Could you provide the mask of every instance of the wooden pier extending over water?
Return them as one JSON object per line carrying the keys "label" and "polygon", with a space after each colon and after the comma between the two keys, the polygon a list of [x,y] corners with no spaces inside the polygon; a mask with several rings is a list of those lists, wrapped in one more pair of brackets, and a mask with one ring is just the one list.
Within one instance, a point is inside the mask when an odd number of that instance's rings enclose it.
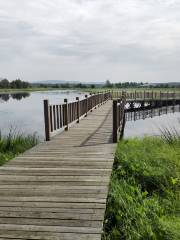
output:
{"label": "wooden pier extending over water", "polygon": [[112,102],[108,101],[107,103],[89,113],[79,124],[75,124],[69,131],[65,131],[61,134],[56,136],[50,141],[42,143],[14,159],[7,164],[0,168],[0,239],[36,239],[59,240],[63,239],[74,240],[100,240],[108,190],[108,185],[114,158],[115,146],[112,142]]}
{"label": "wooden pier extending over water", "polygon": [[[64,240],[100,240],[103,227],[103,222],[106,205],[106,201],[111,171],[113,164],[116,142],[118,138],[118,133],[123,127],[125,99],[116,100],[112,103],[110,92],[93,95],[81,101],[77,99],[76,103],[68,103],[67,101],[62,105],[49,105],[48,101],[44,102],[46,137],[47,141],[42,143],[20,155],[0,168],[0,239],[9,239]],[[74,122],[79,122],[79,124],[74,124],[69,131],[64,131],[52,137],[52,133],[58,133],[58,130],[62,128],[69,130],[69,125]]]}

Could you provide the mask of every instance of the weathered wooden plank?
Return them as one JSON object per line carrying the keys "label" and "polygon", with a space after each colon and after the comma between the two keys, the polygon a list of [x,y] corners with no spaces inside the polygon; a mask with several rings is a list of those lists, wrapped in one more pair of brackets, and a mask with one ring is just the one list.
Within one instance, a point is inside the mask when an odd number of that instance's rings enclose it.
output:
{"label": "weathered wooden plank", "polygon": [[8,206],[2,207],[1,205],[0,210],[2,212],[9,212],[7,211],[14,212],[23,212],[21,211],[28,212],[40,212],[40,211],[47,214],[48,212],[51,213],[72,213],[87,214],[91,215],[92,214],[96,214],[98,215],[103,214],[103,210],[104,211],[102,207],[100,208],[95,208],[95,209],[91,207],[92,208],[83,208],[80,204],[78,207],[74,208],[56,207],[26,207],[22,206],[18,207],[16,206],[6,207]]}
{"label": "weathered wooden plank", "polygon": [[31,196],[27,197],[21,196],[1,196],[0,194],[0,202],[3,201],[3,202],[5,201],[9,202],[7,201],[13,202],[11,201],[22,202],[45,202],[68,203],[106,203],[106,199],[105,198],[91,197],[80,196],[76,197],[54,197],[45,196],[47,197],[41,196]]}
{"label": "weathered wooden plank", "polygon": [[41,182],[39,181],[52,182],[61,182],[59,181],[66,182],[72,182],[72,181],[76,182],[80,181],[80,182],[84,181],[91,182],[101,182],[105,183],[109,181],[109,178],[106,176],[53,176],[53,177],[48,175],[42,176],[31,176],[21,175],[16,176],[10,175],[0,175],[0,183],[1,185],[4,180],[4,182],[8,182],[12,181],[12,183],[18,181],[22,181],[22,182],[26,181],[30,182],[32,181],[36,181]]}
{"label": "weathered wooden plank", "polygon": [[9,201],[0,201],[0,204],[1,208],[6,207],[11,207],[15,208],[16,207],[27,208],[31,208],[33,212],[34,207],[35,208],[44,208],[53,208],[64,209],[65,211],[69,209],[70,211],[73,209],[81,209],[86,211],[86,209],[91,209],[94,211],[96,211],[96,209],[103,209],[104,211],[105,206],[105,202],[104,200],[100,202],[94,201],[92,198],[89,202],[82,201],[83,199],[81,197],[81,200],[82,202],[78,202],[68,201],[68,199],[66,199],[66,201],[62,199],[61,198],[59,202],[49,201],[50,202],[42,201],[24,201],[20,199],[19,200],[19,201],[10,198]]}
{"label": "weathered wooden plank", "polygon": [[18,219],[13,217],[1,217],[0,220],[0,224],[17,224],[17,220],[18,220],[18,224],[23,224],[27,225],[31,224],[36,225],[53,226],[57,226],[80,227],[96,227],[101,228],[102,226],[102,220],[104,219],[93,219],[89,220],[79,219],[58,219],[50,218],[50,219],[46,217],[46,218],[39,219],[37,218],[24,218],[18,217]]}
{"label": "weathered wooden plank", "polygon": [[89,234],[83,233],[85,234],[67,233],[58,233],[50,232],[32,231],[21,231],[23,230],[16,231],[18,230],[12,231],[4,230],[0,230],[0,235],[1,239],[5,240],[8,239],[15,239],[37,240],[77,240],[100,240],[101,238],[101,234]]}
{"label": "weathered wooden plank", "polygon": [[26,225],[8,224],[0,224],[0,230],[7,230],[16,231],[20,230],[25,231],[35,231],[39,232],[40,231],[45,232],[49,232],[66,233],[84,233],[91,234],[89,233],[96,234],[101,233],[101,228],[97,228],[83,227],[75,227],[57,226],[42,226],[30,225]]}
{"label": "weathered wooden plank", "polygon": [[[32,212],[28,211],[28,212],[23,211],[15,212],[14,211],[8,212],[3,211],[1,212],[0,213],[0,218],[6,218],[4,217],[12,218],[16,218],[16,220],[15,225],[17,222],[18,218],[28,218],[29,220],[29,225],[31,222],[31,218],[40,219],[50,219],[73,220],[91,220],[97,221],[95,220],[102,222],[104,217],[104,215],[102,211],[100,212],[97,211],[97,213],[89,214],[75,213],[71,213],[65,212],[67,213],[55,212],[44,212],[40,211],[36,212]],[[40,222],[43,224],[43,221]]]}

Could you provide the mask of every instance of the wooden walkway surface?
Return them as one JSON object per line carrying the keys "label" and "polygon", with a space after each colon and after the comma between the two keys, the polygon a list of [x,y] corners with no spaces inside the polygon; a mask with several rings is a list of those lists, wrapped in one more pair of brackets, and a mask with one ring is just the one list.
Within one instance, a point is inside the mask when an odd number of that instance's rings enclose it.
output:
{"label": "wooden walkway surface", "polygon": [[79,124],[75,124],[70,130],[54,137],[51,141],[42,143],[12,160],[7,164],[0,168],[0,239],[30,239],[53,240],[100,240],[108,190],[108,186],[114,157],[115,146],[112,142],[112,101],[108,102],[92,112],[85,118],[81,120]]}

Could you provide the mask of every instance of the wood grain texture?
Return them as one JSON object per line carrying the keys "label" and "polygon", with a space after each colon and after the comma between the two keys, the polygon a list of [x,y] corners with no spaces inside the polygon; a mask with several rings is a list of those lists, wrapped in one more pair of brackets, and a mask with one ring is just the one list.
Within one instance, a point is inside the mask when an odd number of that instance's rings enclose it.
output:
{"label": "wood grain texture", "polygon": [[109,181],[114,158],[115,146],[112,142],[112,102],[108,101],[107,103],[89,113],[87,117],[81,120],[67,131],[55,136],[51,141],[42,143],[27,151],[9,162],[0,168],[0,239],[14,239],[75,240],[100,240],[101,236]]}

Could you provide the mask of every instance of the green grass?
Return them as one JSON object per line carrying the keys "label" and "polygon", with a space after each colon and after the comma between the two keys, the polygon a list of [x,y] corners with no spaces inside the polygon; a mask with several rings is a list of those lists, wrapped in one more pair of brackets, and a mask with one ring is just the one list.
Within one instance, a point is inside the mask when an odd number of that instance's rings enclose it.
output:
{"label": "green grass", "polygon": [[124,140],[119,143],[117,148],[114,166],[111,179],[106,212],[104,223],[104,229],[103,240],[180,240],[180,215],[178,214],[179,204],[179,185],[180,163],[180,137],[168,134],[168,139],[165,134],[162,138],[147,137],[143,139],[132,139]]}
{"label": "green grass", "polygon": [[13,158],[17,155],[21,153],[22,153],[28,149],[29,149],[36,145],[38,142],[39,141],[35,134],[31,135],[24,136],[23,134],[16,134],[12,132],[14,131],[10,131],[8,135],[4,137],[0,135],[0,166],[4,164],[8,161]]}
{"label": "green grass", "polygon": [[68,90],[77,90],[83,92],[89,92],[93,93],[100,92],[107,90],[119,91],[123,91],[132,92],[136,90],[137,91],[153,91],[160,92],[158,91],[167,92],[167,91],[174,92],[174,91],[179,92],[180,90],[180,88],[126,88],[128,89],[122,88],[87,88],[66,88],[68,89],[62,88],[57,88],[49,87],[45,88],[41,87],[42,88],[35,87],[31,87],[33,88],[15,89],[8,89],[10,88],[4,89],[0,89],[0,93],[5,93],[22,92],[28,92],[43,91],[47,91]]}
{"label": "green grass", "polygon": [[50,91],[55,90],[53,91],[60,90],[65,90],[67,89],[57,88],[53,88],[49,87],[45,88],[37,88],[33,87],[35,88],[30,88],[14,89],[8,89],[10,88],[4,89],[0,89],[0,93],[12,93],[16,92],[14,93],[19,92],[28,92],[43,91]]}

